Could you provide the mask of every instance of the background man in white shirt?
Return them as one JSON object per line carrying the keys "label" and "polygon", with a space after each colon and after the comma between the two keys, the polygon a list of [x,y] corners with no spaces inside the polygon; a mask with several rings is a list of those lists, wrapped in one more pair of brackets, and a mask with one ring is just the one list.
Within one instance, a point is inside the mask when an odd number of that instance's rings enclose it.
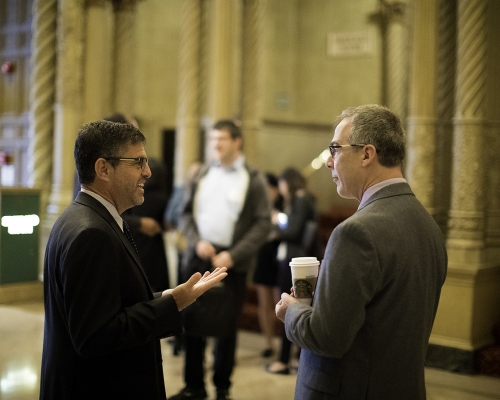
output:
{"label": "background man in white shirt", "polygon": [[[185,275],[189,276],[193,271],[201,272],[207,269],[224,267],[228,269],[228,276],[224,282],[234,296],[227,301],[232,304],[231,323],[227,331],[217,335],[215,354],[213,382],[217,389],[217,400],[229,400],[230,377],[233,371],[235,354],[237,321],[241,311],[245,294],[247,271],[252,267],[258,250],[265,241],[271,228],[270,207],[267,196],[265,178],[262,173],[247,165],[241,151],[243,138],[239,127],[230,120],[221,120],[215,124],[210,133],[210,145],[213,155],[213,162],[201,168],[193,180],[184,213],[182,223],[188,243],[183,265]],[[186,386],[180,393],[172,397],[172,400],[187,399],[205,399],[207,395],[205,388],[203,363],[207,332],[190,332],[186,321],[186,354],[184,375]]]}

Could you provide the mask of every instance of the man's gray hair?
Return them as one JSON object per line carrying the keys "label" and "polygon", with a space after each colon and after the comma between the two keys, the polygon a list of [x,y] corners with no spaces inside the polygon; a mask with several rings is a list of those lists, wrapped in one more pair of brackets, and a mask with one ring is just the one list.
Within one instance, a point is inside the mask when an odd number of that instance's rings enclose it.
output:
{"label": "man's gray hair", "polygon": [[399,118],[391,111],[386,107],[375,104],[369,104],[356,107],[347,108],[336,118],[335,127],[344,119],[348,120],[352,123],[349,139],[350,144],[371,144],[376,148],[379,162],[382,166],[389,167],[402,166],[405,157],[406,137]]}

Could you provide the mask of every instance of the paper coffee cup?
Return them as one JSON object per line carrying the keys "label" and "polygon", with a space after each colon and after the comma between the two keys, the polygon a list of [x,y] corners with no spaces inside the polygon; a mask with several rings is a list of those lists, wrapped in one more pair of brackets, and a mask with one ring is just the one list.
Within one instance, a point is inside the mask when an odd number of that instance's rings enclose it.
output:
{"label": "paper coffee cup", "polygon": [[305,304],[311,305],[312,301],[313,293],[315,291],[319,268],[319,262],[316,257],[299,257],[293,258],[289,264],[291,268],[292,282],[296,299]]}

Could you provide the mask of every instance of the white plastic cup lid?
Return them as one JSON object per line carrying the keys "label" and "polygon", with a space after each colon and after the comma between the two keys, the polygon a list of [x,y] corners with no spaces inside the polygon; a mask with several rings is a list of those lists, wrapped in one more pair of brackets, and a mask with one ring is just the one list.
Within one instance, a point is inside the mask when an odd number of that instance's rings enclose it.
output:
{"label": "white plastic cup lid", "polygon": [[292,258],[291,262],[288,264],[291,266],[308,266],[315,265],[319,266],[319,260],[315,257],[295,257],[297,258]]}

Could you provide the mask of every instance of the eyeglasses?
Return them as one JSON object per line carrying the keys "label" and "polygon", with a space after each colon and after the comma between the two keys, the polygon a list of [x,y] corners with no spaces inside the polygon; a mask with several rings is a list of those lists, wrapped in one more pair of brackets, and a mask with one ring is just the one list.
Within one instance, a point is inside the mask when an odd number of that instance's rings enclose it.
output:
{"label": "eyeglasses", "polygon": [[339,149],[343,147],[350,147],[348,146],[355,147],[363,147],[367,144],[345,144],[341,145],[337,144],[335,145],[329,145],[328,148],[330,152],[332,158],[335,158],[338,153],[339,153]]}
{"label": "eyeglasses", "polygon": [[134,164],[138,166],[140,166],[141,169],[144,169],[146,165],[147,163],[148,165],[148,158],[143,157],[131,158],[110,157],[109,157],[105,157],[104,159],[108,160],[127,161],[134,161]]}

